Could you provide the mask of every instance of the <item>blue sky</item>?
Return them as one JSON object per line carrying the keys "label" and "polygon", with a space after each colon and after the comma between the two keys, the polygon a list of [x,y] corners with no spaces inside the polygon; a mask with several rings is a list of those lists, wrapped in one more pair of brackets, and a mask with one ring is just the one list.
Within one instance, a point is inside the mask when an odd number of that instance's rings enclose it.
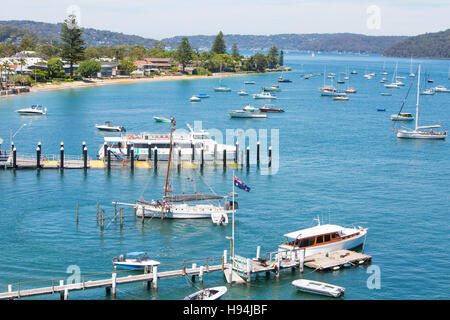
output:
{"label": "blue sky", "polygon": [[355,0],[334,1],[330,0],[160,0],[128,0],[124,1],[110,0],[1,0],[0,20],[31,20],[47,22],[62,22],[70,8],[80,11],[81,26],[132,34],[158,39],[178,35],[217,34],[220,29],[226,34],[258,34],[262,35],[284,33],[324,33],[345,32],[360,33],[370,35],[415,35],[420,33],[441,31],[449,28],[450,0],[403,0],[393,1],[381,0],[377,1]]}

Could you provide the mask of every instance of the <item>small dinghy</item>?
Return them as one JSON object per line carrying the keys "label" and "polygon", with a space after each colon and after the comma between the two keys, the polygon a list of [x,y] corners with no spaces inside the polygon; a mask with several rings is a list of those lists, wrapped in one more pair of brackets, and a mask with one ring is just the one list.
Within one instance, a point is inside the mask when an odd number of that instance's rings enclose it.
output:
{"label": "small dinghy", "polygon": [[377,111],[382,112],[386,111],[386,109],[384,108],[377,108]]}
{"label": "small dinghy", "polygon": [[227,225],[228,223],[228,217],[226,213],[222,213],[216,212],[218,213],[213,213],[211,214],[211,218],[212,222],[216,225]]}
{"label": "small dinghy", "polygon": [[244,81],[244,84],[255,84],[255,81]]}
{"label": "small dinghy", "polygon": [[103,131],[121,132],[125,132],[127,130],[122,126],[113,126],[111,121],[106,121],[105,124],[101,125],[97,124],[95,126],[98,130]]}
{"label": "small dinghy", "polygon": [[190,99],[191,102],[199,102],[202,100],[197,96],[193,95]]}
{"label": "small dinghy", "polygon": [[346,288],[322,282],[314,281],[303,279],[293,280],[292,285],[298,288],[299,290],[310,293],[317,294],[334,297],[338,297],[344,294]]}
{"label": "small dinghy", "polygon": [[381,96],[392,96],[392,93],[381,93]]}
{"label": "small dinghy", "polygon": [[167,118],[154,116],[153,118],[156,122],[165,123],[170,123],[171,121],[171,120]]}
{"label": "small dinghy", "polygon": [[217,287],[207,288],[194,293],[190,295],[185,297],[184,300],[217,300],[221,298],[227,291],[227,288],[224,286],[221,286]]}

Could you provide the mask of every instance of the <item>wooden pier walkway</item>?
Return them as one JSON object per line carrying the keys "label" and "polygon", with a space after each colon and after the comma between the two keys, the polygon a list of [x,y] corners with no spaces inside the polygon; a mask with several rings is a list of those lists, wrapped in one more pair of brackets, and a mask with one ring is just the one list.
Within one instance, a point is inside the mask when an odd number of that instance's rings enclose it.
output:
{"label": "wooden pier walkway", "polygon": [[[157,291],[159,279],[164,279],[184,277],[199,278],[201,283],[205,274],[222,271],[227,282],[236,284],[250,282],[253,274],[273,272],[278,279],[281,270],[298,268],[301,275],[305,266],[316,271],[331,271],[346,267],[351,267],[371,263],[371,256],[348,250],[341,250],[304,257],[305,249],[297,249],[284,252],[276,251],[267,253],[265,258],[259,258],[260,246],[258,246],[256,257],[251,259],[235,255],[227,264],[227,250],[223,251],[223,256],[219,258],[215,257],[195,261],[191,260],[183,261],[181,269],[158,271],[159,268],[172,266],[177,264],[155,266],[147,272],[145,271],[141,274],[129,274],[130,271],[115,271],[107,273],[92,275],[82,275],[78,283],[65,284],[63,279],[55,279],[0,285],[9,289],[5,292],[0,292],[0,300],[21,298],[59,293],[61,299],[67,300],[70,291],[84,290],[98,288],[104,288],[115,297],[117,285],[142,282],[149,288],[153,285],[153,289]],[[39,284],[46,282],[52,285],[35,288],[23,288],[27,286]],[[87,277],[106,276],[109,278],[85,281]],[[209,264],[213,261],[221,260],[220,264]],[[188,263],[192,264],[190,269],[186,267]],[[204,265],[197,266],[201,261]],[[127,276],[118,276],[127,273]]]}

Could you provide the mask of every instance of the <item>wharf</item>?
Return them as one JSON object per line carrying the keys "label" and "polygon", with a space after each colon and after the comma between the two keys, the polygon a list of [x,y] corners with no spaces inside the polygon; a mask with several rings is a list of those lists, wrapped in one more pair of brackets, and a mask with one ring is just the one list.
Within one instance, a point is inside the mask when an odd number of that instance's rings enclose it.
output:
{"label": "wharf", "polygon": [[313,269],[319,271],[330,271],[337,270],[344,267],[348,267],[365,264],[371,261],[372,257],[368,255],[353,251],[347,250],[332,251],[334,252],[316,254],[308,257],[305,261],[305,266]]}

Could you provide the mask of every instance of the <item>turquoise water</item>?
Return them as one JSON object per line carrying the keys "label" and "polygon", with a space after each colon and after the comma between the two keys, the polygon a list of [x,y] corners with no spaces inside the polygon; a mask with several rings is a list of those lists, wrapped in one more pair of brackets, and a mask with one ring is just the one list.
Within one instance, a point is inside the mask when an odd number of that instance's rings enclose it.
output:
{"label": "turquoise water", "polygon": [[[252,188],[251,193],[239,192],[239,210],[236,216],[236,254],[255,257],[257,245],[262,245],[261,252],[273,251],[284,239],[284,233],[311,226],[318,215],[325,222],[346,225],[361,225],[369,228],[364,252],[373,256],[372,266],[379,266],[381,273],[381,289],[369,289],[366,284],[369,277],[368,266],[321,274],[306,269],[304,277],[347,287],[344,299],[449,299],[449,236],[449,141],[418,141],[398,140],[393,133],[389,115],[398,111],[411,81],[408,77],[404,88],[392,91],[393,97],[382,97],[381,71],[385,61],[390,81],[395,64],[399,62],[399,74],[409,74],[409,59],[385,58],[377,56],[320,55],[313,58],[307,55],[287,53],[284,62],[294,70],[283,75],[293,83],[280,84],[283,90],[274,104],[285,109],[285,113],[258,120],[230,120],[227,112],[250,103],[255,106],[264,104],[236,94],[241,88],[255,94],[260,87],[275,83],[279,73],[226,78],[221,83],[232,88],[232,93],[215,93],[212,88],[219,84],[217,79],[128,84],[35,93],[0,99],[0,137],[5,140],[2,148],[9,144],[9,134],[27,123],[14,139],[18,152],[34,153],[38,141],[42,141],[43,153],[57,154],[60,141],[64,141],[67,154],[80,154],[82,141],[86,141],[89,154],[93,159],[104,137],[93,125],[109,120],[126,127],[129,132],[150,131],[167,131],[167,125],[154,123],[152,116],[175,116],[180,129],[186,122],[203,121],[203,128],[230,129],[279,129],[280,167],[274,175],[263,175],[257,167],[237,170],[236,175]],[[231,235],[231,225],[217,228],[209,221],[148,221],[143,227],[138,219],[128,218],[122,231],[117,223],[106,222],[103,234],[95,221],[97,201],[110,217],[113,213],[112,201],[133,201],[142,195],[149,199],[160,197],[165,176],[164,168],[156,172],[149,170],[90,170],[86,173],[80,170],[0,171],[0,236],[2,264],[0,271],[0,284],[65,277],[68,266],[78,265],[83,275],[112,271],[111,257],[126,252],[143,250],[164,264],[221,255],[230,246],[226,236]],[[300,276],[286,269],[279,278],[259,276],[249,284],[231,286],[225,299],[322,299],[296,290],[289,283]],[[119,286],[117,299],[180,299],[197,289],[185,279],[160,280],[157,294],[139,284]],[[190,192],[191,186],[185,179],[190,176],[196,180],[198,190],[208,191],[210,185],[218,193],[230,192],[232,172],[219,167],[201,171],[184,169],[173,177],[173,189]],[[325,64],[329,73],[356,69],[359,74],[351,76],[350,83],[359,92],[344,103],[320,96],[318,89],[324,83],[321,75],[305,81],[300,74],[322,72]],[[450,127],[449,93],[421,97],[420,124],[441,124],[447,131]],[[422,64],[422,70],[430,73],[435,85],[450,86],[447,76],[448,60],[414,60]],[[48,116],[39,118],[20,117],[13,111],[32,104],[42,104],[48,108]],[[70,299],[110,299],[102,289],[70,293]],[[213,273],[205,276],[204,286],[224,285],[222,273]],[[414,113],[416,88],[413,87],[403,111]],[[188,98],[197,93],[208,93],[211,97],[199,103],[190,103]],[[378,75],[371,80],[363,79],[365,69]],[[77,202],[80,207],[80,223],[75,223]],[[254,80],[256,85],[243,85],[243,80]],[[58,294],[38,299],[59,299]],[[387,108],[387,112],[376,112],[379,107]]]}

